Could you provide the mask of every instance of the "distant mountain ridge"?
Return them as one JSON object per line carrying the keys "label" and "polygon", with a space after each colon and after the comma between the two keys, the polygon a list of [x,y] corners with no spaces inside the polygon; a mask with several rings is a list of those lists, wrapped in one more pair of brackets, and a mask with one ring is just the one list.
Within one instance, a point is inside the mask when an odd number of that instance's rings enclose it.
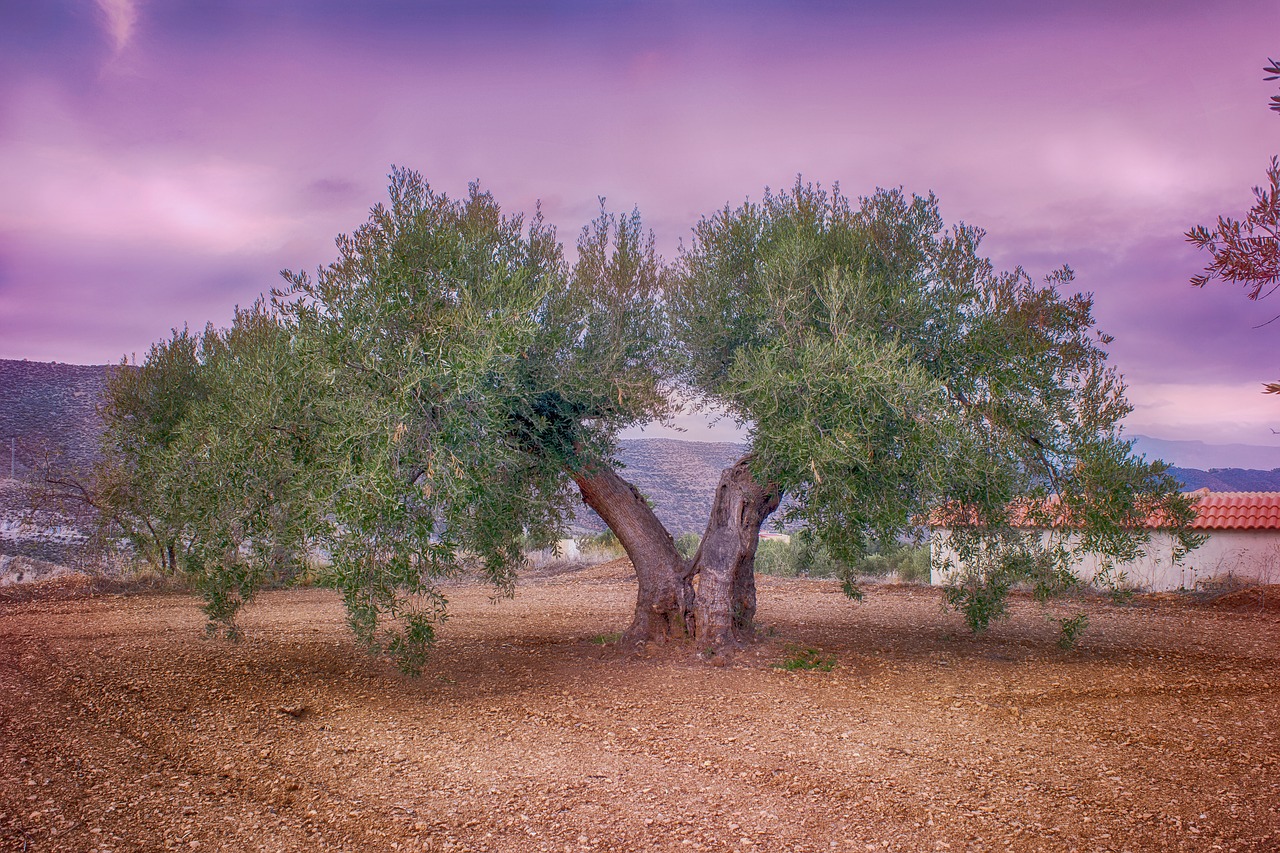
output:
{"label": "distant mountain ridge", "polygon": [[1214,492],[1235,491],[1280,491],[1280,447],[1239,444],[1209,444],[1201,441],[1160,439],[1142,435],[1134,435],[1134,450],[1150,459],[1163,459],[1171,465],[1170,472],[1189,490],[1207,488]]}
{"label": "distant mountain ridge", "polygon": [[[624,466],[621,475],[638,488],[652,503],[655,513],[673,535],[689,532],[701,533],[705,527],[721,472],[735,463],[746,451],[746,446],[733,443],[692,442],[674,439],[655,438],[651,439],[624,439],[619,441],[619,457]],[[579,516],[578,523],[588,529],[602,531],[605,525],[588,510]]]}
{"label": "distant mountain ridge", "polygon": [[1267,471],[1252,469],[1228,468],[1213,468],[1206,471],[1191,468],[1171,467],[1169,472],[1181,482],[1186,490],[1196,490],[1206,488],[1214,492],[1280,491],[1280,468]]}
{"label": "distant mountain ridge", "polygon": [[46,452],[61,454],[61,461],[79,465],[88,464],[98,452],[102,423],[98,410],[111,366],[102,365],[88,366],[0,359],[0,477],[10,477],[12,460],[17,476],[25,476]]}
{"label": "distant mountain ridge", "polygon": [[1186,469],[1204,471],[1219,469],[1254,470],[1271,470],[1280,468],[1280,446],[1233,444],[1209,444],[1201,441],[1160,439],[1138,434],[1130,436],[1134,441],[1134,451],[1151,459],[1163,459],[1171,465]]}

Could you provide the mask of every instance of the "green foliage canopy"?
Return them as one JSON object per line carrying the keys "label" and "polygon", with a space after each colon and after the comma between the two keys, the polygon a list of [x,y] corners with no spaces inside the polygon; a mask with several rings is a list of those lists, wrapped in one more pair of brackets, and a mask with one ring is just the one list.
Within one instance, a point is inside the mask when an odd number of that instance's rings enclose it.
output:
{"label": "green foliage canopy", "polygon": [[339,259],[315,274],[284,272],[289,287],[275,294],[282,312],[323,391],[323,473],[312,496],[333,521],[326,534],[335,582],[342,591],[357,635],[372,646],[388,649],[415,665],[445,604],[432,580],[475,564],[500,588],[509,589],[525,543],[550,544],[572,515],[572,473],[583,465],[613,458],[613,437],[619,428],[666,414],[661,353],[666,334],[660,298],[662,267],[638,219],[602,213],[580,236],[577,262],[570,268],[553,231],[538,214],[529,221],[504,215],[491,195],[472,184],[466,199],[453,200],[435,191],[413,171],[392,172],[389,206],[375,205],[365,225],[338,240]]}
{"label": "green foliage canopy", "polygon": [[[1106,364],[1107,335],[1095,331],[1090,297],[1061,291],[1073,278],[1065,266],[1037,285],[1022,269],[998,273],[978,251],[983,232],[966,225],[945,229],[935,199],[885,189],[857,201],[800,180],[790,189],[701,220],[680,260],[672,297],[673,329],[683,348],[683,376],[689,388],[733,413],[750,431],[755,476],[790,496],[786,516],[814,530],[837,558],[850,564],[874,545],[887,546],[931,520],[948,525],[963,556],[974,557],[1010,541],[1056,560],[996,561],[1004,569],[1050,566],[1061,574],[1082,551],[1130,560],[1148,539],[1147,522],[1153,515],[1170,528],[1184,527],[1192,511],[1163,465],[1133,458],[1118,423],[1129,410],[1118,374]],[[1023,530],[1028,524],[1063,531],[1047,543]]]}

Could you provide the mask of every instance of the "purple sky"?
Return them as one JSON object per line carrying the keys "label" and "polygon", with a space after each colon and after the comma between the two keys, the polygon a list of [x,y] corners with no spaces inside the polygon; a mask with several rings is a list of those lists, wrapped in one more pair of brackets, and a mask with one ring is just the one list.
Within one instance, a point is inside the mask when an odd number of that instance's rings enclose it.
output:
{"label": "purple sky", "polygon": [[311,268],[332,258],[332,237],[357,225],[382,194],[391,163],[419,169],[436,187],[456,194],[476,177],[510,210],[531,209],[536,199],[570,243],[603,195],[615,211],[637,205],[669,257],[699,215],[805,176],[861,195],[880,185],[938,194],[944,216],[987,228],[986,250],[1002,266],[1021,264],[1037,277],[1066,261],[1076,269],[1078,287],[1094,293],[1100,326],[1117,336],[1112,358],[1130,383],[1130,431],[1169,438],[1279,445],[1280,399],[1259,393],[1263,381],[1280,379],[1280,324],[1253,328],[1280,311],[1280,302],[1248,303],[1242,291],[1186,285],[1204,262],[1181,238],[1187,227],[1246,210],[1272,153],[1280,153],[1280,118],[1269,112],[1262,66],[1280,51],[1280,3],[1258,2],[852,2],[385,2],[258,0],[0,0],[0,357],[102,364],[145,350],[173,326],[228,323],[233,308],[274,285],[279,268]]}

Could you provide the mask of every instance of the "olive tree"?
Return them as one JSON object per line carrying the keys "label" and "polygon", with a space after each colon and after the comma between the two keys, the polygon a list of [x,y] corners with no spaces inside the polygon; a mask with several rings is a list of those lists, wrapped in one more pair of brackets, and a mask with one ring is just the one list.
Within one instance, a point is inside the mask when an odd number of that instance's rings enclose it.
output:
{"label": "olive tree", "polygon": [[321,438],[317,389],[297,356],[293,338],[264,303],[236,310],[233,324],[225,330],[206,329],[198,351],[203,396],[191,403],[156,476],[170,512],[180,523],[182,550],[178,565],[202,596],[213,628],[222,627],[234,635],[236,612],[265,585],[289,582],[301,569],[319,522],[316,505],[308,498]]}
{"label": "olive tree", "polygon": [[185,329],[174,331],[168,340],[153,344],[141,367],[122,362],[110,371],[100,411],[104,424],[100,453],[87,480],[64,480],[54,484],[81,496],[98,511],[99,523],[109,530],[109,535],[125,537],[138,555],[167,573],[175,572],[181,544],[181,523],[162,487],[162,473],[180,426],[192,406],[207,395],[199,360],[200,337]]}
{"label": "olive tree", "polygon": [[[674,331],[682,350],[681,376],[690,391],[727,410],[749,429],[750,451],[721,477],[707,529],[692,565],[700,580],[693,618],[699,640],[711,644],[737,643],[749,636],[755,605],[753,558],[760,526],[787,499],[786,520],[813,531],[834,555],[849,562],[875,544],[886,545],[924,525],[931,515],[951,529],[962,555],[1030,554],[1033,558],[992,560],[954,599],[966,608],[1016,579],[1065,580],[1075,557],[1090,551],[1120,561],[1135,557],[1147,539],[1150,518],[1184,533],[1192,510],[1163,465],[1134,458],[1118,424],[1129,410],[1120,376],[1105,362],[1108,337],[1095,330],[1090,297],[1068,292],[1073,276],[1065,266],[1037,285],[1020,269],[999,273],[978,252],[982,231],[965,225],[945,229],[935,200],[884,189],[857,201],[798,180],[790,192],[766,192],[762,201],[725,209],[700,221],[679,260],[670,294]],[[1062,531],[1047,539],[1024,531],[1029,513],[1056,512],[1035,526]]]}
{"label": "olive tree", "polygon": [[[883,190],[857,202],[806,183],[700,220],[674,266],[664,266],[638,216],[602,213],[580,233],[572,264],[543,216],[511,216],[475,184],[460,200],[435,191],[413,171],[395,169],[387,203],[374,206],[365,224],[337,240],[338,258],[313,274],[286,271],[270,317],[258,309],[195,346],[182,337],[169,347],[199,368],[165,441],[157,441],[157,482],[172,507],[184,553],[215,617],[226,619],[270,576],[271,554],[307,546],[325,552],[357,637],[412,669],[419,664],[447,605],[437,580],[465,569],[480,569],[500,590],[510,590],[526,543],[547,544],[565,528],[579,501],[594,509],[616,535],[637,569],[637,603],[624,643],[694,638],[701,649],[731,646],[750,638],[756,606],[753,566],[760,527],[780,508],[845,563],[941,517],[977,570],[953,595],[968,612],[998,613],[1000,596],[1015,580],[1032,579],[1048,590],[1069,580],[1071,557],[1086,550],[1124,561],[1139,552],[1151,517],[1184,529],[1191,510],[1161,466],[1133,458],[1118,426],[1128,407],[1085,296],[1065,292],[1072,275],[1065,267],[1037,285],[1023,271],[998,272],[977,253],[982,232],[966,226],[945,229],[934,200]],[[615,447],[619,429],[668,416],[679,397],[722,406],[749,429],[750,449],[719,481],[707,526],[692,557],[684,557],[641,493],[622,477]],[[1044,527],[1067,520],[1073,534],[1041,538],[1022,532],[1037,512]]]}
{"label": "olive tree", "polygon": [[1245,286],[1247,299],[1256,301],[1270,295],[1280,284],[1280,158],[1272,157],[1267,173],[1267,184],[1253,188],[1254,204],[1241,221],[1222,215],[1212,230],[1201,224],[1185,233],[1187,241],[1210,254],[1211,260],[1203,272],[1192,277],[1191,285],[1202,288],[1214,280]]}
{"label": "olive tree", "polygon": [[296,572],[306,547],[310,503],[304,499],[306,475],[315,456],[314,386],[298,374],[300,364],[289,335],[263,303],[237,310],[231,327],[221,331],[210,326],[199,336],[184,328],[153,346],[141,366],[122,364],[111,372],[101,410],[105,426],[100,455],[88,478],[51,484],[93,505],[108,535],[125,538],[136,556],[168,573],[184,573],[204,597],[213,623],[233,630],[235,613],[263,584],[286,579]]}

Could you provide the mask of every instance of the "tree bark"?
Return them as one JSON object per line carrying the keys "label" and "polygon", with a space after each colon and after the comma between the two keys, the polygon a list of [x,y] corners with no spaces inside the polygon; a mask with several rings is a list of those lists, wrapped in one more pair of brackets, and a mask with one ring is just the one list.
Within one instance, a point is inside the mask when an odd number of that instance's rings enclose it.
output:
{"label": "tree bark", "polygon": [[748,455],[723,472],[717,488],[707,528],[693,562],[693,572],[699,576],[695,610],[695,637],[699,645],[714,649],[738,645],[751,638],[756,606],[754,563],[760,529],[763,523],[779,506],[781,495],[776,488],[759,484],[752,475],[749,466],[753,456]]}
{"label": "tree bark", "polygon": [[272,542],[270,552],[271,583],[278,585],[286,585],[295,579],[302,569],[302,564],[298,557],[294,544],[282,532],[291,524],[292,520],[288,507],[276,501],[270,507],[271,531]]}
{"label": "tree bark", "polygon": [[638,585],[636,606],[632,622],[623,635],[622,642],[627,645],[687,638],[692,632],[690,625],[694,599],[691,564],[680,555],[671,536],[640,492],[606,463],[595,462],[574,473],[574,478],[585,503],[596,511],[618,538],[636,570]]}

